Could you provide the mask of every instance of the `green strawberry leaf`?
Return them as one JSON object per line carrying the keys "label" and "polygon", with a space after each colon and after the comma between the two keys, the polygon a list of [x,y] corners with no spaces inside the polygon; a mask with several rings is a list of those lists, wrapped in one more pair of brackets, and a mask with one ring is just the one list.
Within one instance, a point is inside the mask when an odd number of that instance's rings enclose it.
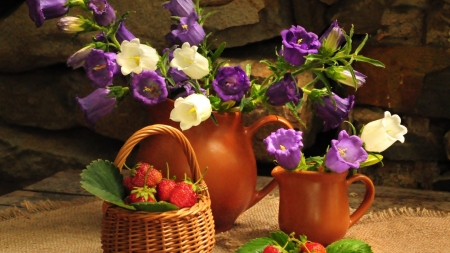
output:
{"label": "green strawberry leaf", "polygon": [[140,211],[155,212],[162,212],[175,210],[179,210],[179,207],[173,204],[167,202],[161,201],[157,202],[141,202],[131,203],[131,206],[135,207],[135,209]]}
{"label": "green strawberry leaf", "polygon": [[105,201],[127,209],[135,210],[134,206],[126,205],[123,200],[125,196],[125,192],[123,184],[123,176],[115,164],[108,161],[100,160],[100,159],[94,161],[83,170],[81,174],[81,186],[86,190],[95,196]]}
{"label": "green strawberry leaf", "polygon": [[356,239],[346,238],[347,239],[342,239],[335,242],[334,242],[326,247],[326,252],[329,253],[343,253],[341,252],[350,253],[373,253],[373,252],[370,246],[366,243],[360,240]]}
{"label": "green strawberry leaf", "polygon": [[271,232],[270,234],[270,238],[277,242],[277,243],[287,251],[293,250],[295,249],[295,245],[289,239],[289,235],[288,235],[282,231],[278,231],[274,232]]}
{"label": "green strawberry leaf", "polygon": [[263,249],[269,245],[274,244],[274,242],[271,238],[267,237],[260,237],[262,238],[257,238],[250,241],[240,247],[235,253],[261,253],[265,250]]}

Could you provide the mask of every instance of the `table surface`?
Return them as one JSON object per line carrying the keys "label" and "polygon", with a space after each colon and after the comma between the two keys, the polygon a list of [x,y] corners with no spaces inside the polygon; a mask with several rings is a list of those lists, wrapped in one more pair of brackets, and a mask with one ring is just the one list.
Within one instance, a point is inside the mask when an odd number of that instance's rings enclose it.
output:
{"label": "table surface", "polygon": [[[55,202],[74,202],[79,203],[85,201],[93,201],[97,199],[86,191],[80,187],[80,176],[81,170],[66,170],[68,171],[59,172],[52,176],[23,189],[0,196],[0,211],[15,206],[26,211],[25,207],[22,206],[23,201],[34,203],[49,200]],[[391,187],[383,186],[376,186],[375,200],[368,212],[383,210],[390,208],[399,208],[403,207],[422,208],[447,212],[450,212],[450,192],[444,192]],[[349,188],[349,203],[351,208],[357,208],[364,196],[365,192],[363,184],[354,183]],[[256,188],[261,188],[273,178],[269,177],[258,176],[257,181]],[[278,188],[275,188],[270,194],[278,195]]]}

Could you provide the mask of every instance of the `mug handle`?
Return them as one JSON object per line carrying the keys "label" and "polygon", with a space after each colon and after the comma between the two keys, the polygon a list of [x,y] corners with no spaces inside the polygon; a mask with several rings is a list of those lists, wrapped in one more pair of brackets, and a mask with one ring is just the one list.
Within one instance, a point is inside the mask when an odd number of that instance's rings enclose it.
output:
{"label": "mug handle", "polygon": [[355,174],[346,180],[347,184],[347,188],[354,182],[359,181],[363,182],[365,186],[365,195],[363,200],[356,210],[350,215],[349,224],[349,228],[352,226],[365,214],[372,204],[374,199],[375,193],[375,188],[373,183],[370,178],[362,174]]}
{"label": "mug handle", "polygon": [[[250,126],[244,128],[246,134],[250,140],[259,128],[267,124],[272,123],[278,123],[290,129],[294,129],[290,122],[286,119],[282,117],[274,115],[270,115],[259,119]],[[258,191],[255,189],[253,196],[247,209],[251,207],[257,203],[269,193],[277,186],[277,183],[273,178],[265,187]]]}

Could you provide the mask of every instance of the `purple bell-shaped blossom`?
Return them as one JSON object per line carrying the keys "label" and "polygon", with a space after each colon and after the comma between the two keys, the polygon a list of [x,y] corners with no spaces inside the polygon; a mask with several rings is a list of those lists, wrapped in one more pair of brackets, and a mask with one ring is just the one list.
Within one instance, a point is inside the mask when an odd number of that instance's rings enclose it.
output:
{"label": "purple bell-shaped blossom", "polygon": [[269,104],[276,106],[280,106],[284,105],[289,102],[293,102],[296,106],[303,95],[303,91],[297,87],[295,82],[291,74],[287,73],[283,78],[283,79],[273,84],[267,89],[266,94],[267,100]]}
{"label": "purple bell-shaped blossom", "polygon": [[214,80],[212,86],[221,100],[225,102],[230,100],[239,101],[241,100],[250,87],[250,81],[244,70],[239,66],[226,66],[218,69]]}
{"label": "purple bell-shaped blossom", "polygon": [[93,128],[98,120],[112,112],[115,106],[116,101],[116,97],[109,97],[110,90],[103,88],[98,88],[93,92],[86,97],[82,98],[77,97],[76,99],[91,128]]}
{"label": "purple bell-shaped blossom", "polygon": [[[118,27],[118,29],[115,35],[116,38],[120,45],[124,40],[130,41],[135,38],[137,37],[131,33],[125,26],[125,24],[124,20],[122,21],[121,21]],[[104,42],[110,41],[106,36],[105,32],[102,31],[94,36],[94,39],[95,41]],[[109,50],[114,50],[112,49],[111,49]]]}
{"label": "purple bell-shaped blossom", "polygon": [[281,128],[276,131],[271,133],[268,137],[266,137],[263,141],[269,154],[274,155],[279,165],[285,169],[290,170],[295,169],[298,165],[301,159],[301,148],[303,147],[302,138],[302,132],[291,129],[285,129]]}
{"label": "purple bell-shaped blossom", "polygon": [[327,55],[332,55],[342,44],[345,40],[344,32],[342,28],[340,27],[339,26],[337,21],[336,19],[325,32],[319,39],[319,40],[322,44],[321,43],[321,48],[326,54]]}
{"label": "purple bell-shaped blossom", "polygon": [[93,49],[92,46],[89,45],[79,50],[71,56],[68,58],[67,63],[68,66],[74,68],[72,69],[76,69],[83,66],[85,62],[86,57],[88,56]]}
{"label": "purple bell-shaped blossom", "polygon": [[289,30],[285,30],[281,31],[283,49],[279,51],[281,55],[283,55],[284,59],[291,64],[295,66],[300,66],[306,61],[305,56],[318,53],[318,49],[321,45],[317,35],[311,32],[307,32],[303,27],[299,26],[292,26]]}
{"label": "purple bell-shaped blossom", "polygon": [[337,105],[335,106],[332,100],[329,96],[322,97],[323,104],[319,103],[316,103],[316,111],[319,116],[324,120],[324,126],[323,130],[324,132],[337,127],[347,118],[354,104],[354,95],[350,95],[349,97],[345,98],[340,97],[334,93],[332,93],[332,97]]}
{"label": "purple bell-shaped blossom", "polygon": [[115,11],[114,10],[112,6],[105,0],[90,0],[88,5],[88,9],[92,10],[94,18],[97,24],[102,26],[106,26],[110,24],[115,21],[116,17]]}
{"label": "purple bell-shaped blossom", "polygon": [[359,137],[355,135],[349,136],[345,130],[342,130],[339,134],[337,140],[331,140],[331,146],[326,155],[325,161],[325,165],[332,170],[338,173],[346,172],[349,168],[358,169],[361,163],[365,161],[368,157],[367,153],[362,146],[363,142]]}
{"label": "purple bell-shaped blossom", "polygon": [[159,103],[165,101],[168,95],[168,91],[166,86],[165,79],[157,74],[155,71],[149,70],[144,70],[139,74],[133,74],[131,78],[130,88],[132,93],[133,97],[145,105],[154,105]]}
{"label": "purple bell-shaped blossom", "polygon": [[193,12],[195,12],[195,6],[192,0],[169,0],[171,1],[164,4],[163,3],[163,7],[169,10],[172,16],[186,17],[190,15]]}
{"label": "purple bell-shaped blossom", "polygon": [[26,0],[26,3],[29,9],[29,14],[30,18],[34,21],[37,28],[41,27],[43,25],[44,21],[50,19],[60,17],[67,13],[70,7],[65,6],[67,0]]}
{"label": "purple bell-shaped blossom", "polygon": [[170,34],[165,37],[170,43],[181,44],[185,42],[188,42],[190,46],[196,46],[200,44],[203,40],[206,34],[203,28],[197,21],[197,14],[194,12],[187,17],[181,17],[179,21],[177,28],[173,30]]}
{"label": "purple bell-shaped blossom", "polygon": [[[183,44],[181,41],[175,34],[179,33],[176,31],[178,27],[178,25],[174,24],[170,27],[171,32],[165,35],[165,39],[168,43],[169,47],[171,47],[175,45],[179,45]],[[173,56],[173,52],[172,50],[172,54]]]}
{"label": "purple bell-shaped blossom", "polygon": [[120,68],[117,64],[116,59],[116,53],[106,52],[102,50],[96,49],[92,49],[89,55],[86,57],[84,67],[88,77],[92,82],[93,86],[100,88],[103,88],[107,86],[112,85],[113,77],[120,74]]}
{"label": "purple bell-shaped blossom", "polygon": [[118,28],[117,32],[115,36],[117,40],[120,44],[125,40],[130,41],[135,38],[137,37],[131,33],[125,26],[125,20],[121,21],[118,27]]}
{"label": "purple bell-shaped blossom", "polygon": [[[192,85],[192,84],[188,82],[180,83],[182,82],[178,83],[174,86],[169,88],[170,98],[174,100],[181,97],[181,98],[185,98],[192,94],[193,94],[197,93],[195,89]],[[206,90],[200,87],[200,92],[204,95],[206,96]]]}
{"label": "purple bell-shaped blossom", "polygon": [[183,71],[182,71],[175,68],[169,67],[169,71],[168,69],[167,74],[173,79],[175,83],[182,83],[190,79],[189,78]]}

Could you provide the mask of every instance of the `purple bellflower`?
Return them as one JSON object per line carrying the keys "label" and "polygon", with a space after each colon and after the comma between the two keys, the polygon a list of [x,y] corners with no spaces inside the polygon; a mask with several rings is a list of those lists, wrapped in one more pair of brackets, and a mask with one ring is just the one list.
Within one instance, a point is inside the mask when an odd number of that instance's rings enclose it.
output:
{"label": "purple bellflower", "polygon": [[319,39],[321,43],[321,48],[326,54],[327,55],[332,55],[342,44],[345,40],[344,32],[342,28],[340,27],[339,26],[337,21],[336,19]]}
{"label": "purple bellflower", "polygon": [[266,137],[263,141],[269,154],[274,155],[279,165],[285,169],[290,170],[295,169],[298,165],[301,159],[301,148],[303,147],[302,138],[302,132],[291,129],[285,129],[281,128],[276,131],[271,133],[268,137]]}
{"label": "purple bellflower", "polygon": [[[168,43],[169,47],[173,47],[175,45],[182,45],[183,43],[181,41],[175,34],[177,34],[176,29],[177,31],[178,25],[174,24],[170,27],[171,32],[165,35],[165,39]],[[171,53],[173,56],[173,51]]]}
{"label": "purple bellflower", "polygon": [[329,96],[322,97],[323,105],[320,103],[316,103],[316,111],[319,116],[324,120],[324,132],[337,127],[347,118],[354,104],[354,95],[350,95],[349,97],[345,98],[340,97],[334,93],[332,93],[332,97],[336,103],[336,107],[332,100]]}
{"label": "purple bellflower", "polygon": [[118,27],[118,29],[116,35],[115,35],[117,40],[120,44],[125,40],[130,41],[135,38],[137,37],[131,33],[125,26],[124,21],[121,21]]}
{"label": "purple bellflower", "polygon": [[286,61],[295,66],[300,66],[306,61],[305,56],[318,53],[318,49],[321,45],[317,35],[311,32],[307,32],[303,27],[299,26],[292,26],[289,30],[285,30],[281,31],[282,41],[283,47],[280,53]]}
{"label": "purple bellflower", "polygon": [[190,15],[193,12],[195,12],[195,8],[194,4],[192,0],[170,0],[170,2],[163,4],[163,7],[169,10],[172,16],[186,17]]}
{"label": "purple bellflower", "polygon": [[139,74],[133,74],[131,78],[130,88],[134,98],[136,99],[145,105],[154,105],[159,103],[165,101],[168,95],[168,91],[165,83],[165,79],[157,74],[155,71],[149,70],[144,70]]}
{"label": "purple bellflower", "polygon": [[292,102],[297,105],[300,99],[303,95],[303,91],[299,88],[297,88],[296,84],[291,74],[287,73],[283,78],[283,79],[273,84],[267,89],[266,94],[268,98],[268,103],[275,106],[280,106],[284,105],[289,102]]}
{"label": "purple bellflower", "polygon": [[89,55],[86,57],[84,67],[88,77],[92,82],[93,86],[100,88],[104,88],[107,86],[112,85],[113,77],[120,74],[120,68],[117,64],[116,59],[116,54],[109,52],[105,53],[104,51],[97,49],[92,49]]}
{"label": "purple bellflower", "polygon": [[224,102],[232,100],[236,101],[240,101],[243,97],[250,87],[250,81],[244,70],[239,66],[226,66],[218,69],[214,80],[212,86],[214,90],[220,98]]}
{"label": "purple bellflower", "polygon": [[93,48],[89,45],[79,50],[78,51],[68,58],[67,63],[68,66],[74,68],[72,69],[76,69],[83,66],[85,62],[86,57],[89,55]]}
{"label": "purple bellflower", "polygon": [[196,46],[200,44],[203,40],[206,34],[203,28],[197,21],[197,14],[194,12],[189,15],[190,16],[180,18],[178,26],[174,29],[173,29],[171,33],[166,36],[166,40],[170,43],[181,44],[185,42],[188,42],[190,46]]}
{"label": "purple bellflower", "polygon": [[189,77],[182,71],[175,68],[169,67],[167,74],[173,79],[175,83],[181,83],[186,81],[189,80]]}
{"label": "purple bellflower", "polygon": [[43,25],[44,21],[50,19],[60,17],[67,13],[69,9],[65,4],[68,0],[26,0],[26,3],[29,9],[29,15],[32,21],[34,21],[37,28],[41,27]]}
{"label": "purple bellflower", "polygon": [[84,114],[91,128],[93,128],[98,120],[112,112],[115,106],[116,101],[115,97],[108,97],[110,90],[103,88],[99,88],[84,98],[76,98],[77,102]]}
{"label": "purple bellflower", "polygon": [[[116,38],[120,45],[124,40],[130,41],[135,38],[137,37],[131,33],[125,26],[125,22],[123,21],[125,20],[121,21],[118,27],[118,29],[115,35]],[[94,36],[94,40],[96,41],[103,42],[107,42],[108,40],[106,37],[106,36],[105,32],[102,31]]]}
{"label": "purple bellflower", "polygon": [[368,157],[367,153],[362,146],[363,142],[359,137],[355,135],[349,136],[345,130],[342,130],[339,134],[337,140],[331,140],[331,146],[326,155],[325,161],[325,165],[332,170],[338,173],[346,172],[349,168],[358,169],[360,165],[360,163],[366,161]]}
{"label": "purple bellflower", "polygon": [[[188,82],[185,82],[183,83],[180,82],[175,85],[177,86],[171,87],[169,89],[169,91],[171,99],[175,100],[178,98],[185,98],[192,94],[197,93],[195,89],[192,85],[192,84]],[[200,88],[200,92],[204,95],[206,96],[206,90],[202,88]]]}
{"label": "purple bellflower", "polygon": [[115,21],[116,17],[115,11],[114,10],[112,6],[105,0],[90,0],[89,4],[88,5],[88,9],[93,11],[93,15],[95,20],[97,24],[102,26],[106,26],[110,24]]}

